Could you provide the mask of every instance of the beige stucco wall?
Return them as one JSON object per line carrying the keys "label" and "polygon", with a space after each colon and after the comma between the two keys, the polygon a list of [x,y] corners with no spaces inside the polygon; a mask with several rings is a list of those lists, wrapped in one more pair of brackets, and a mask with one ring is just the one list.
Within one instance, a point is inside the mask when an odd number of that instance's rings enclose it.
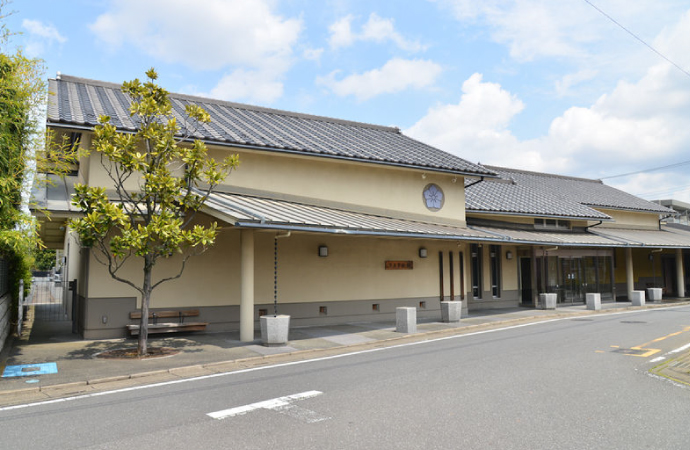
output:
{"label": "beige stucco wall", "polygon": [[[327,204],[331,202],[348,205],[354,210],[365,211],[369,208],[386,210],[395,216],[417,215],[426,216],[427,220],[460,223],[464,222],[464,207],[465,203],[463,178],[451,175],[372,164],[277,154],[263,152],[238,150],[240,157],[240,167],[229,176],[228,183],[230,190],[240,189],[307,198],[310,202]],[[444,193],[445,200],[442,210],[435,212],[429,211],[424,205],[422,191],[429,182],[438,185]],[[231,150],[214,148],[209,153],[218,160],[228,154]]]}
{"label": "beige stucco wall", "polygon": [[[305,199],[311,203],[341,207],[357,211],[385,214],[389,216],[463,225],[465,201],[463,178],[453,175],[401,168],[383,165],[237,149],[231,148],[209,147],[209,156],[219,160],[233,153],[240,154],[240,168],[232,172],[221,189],[232,192],[244,192],[286,199]],[[98,154],[93,154],[90,158],[82,160],[80,166],[80,180],[112,190],[112,182],[102,165]],[[438,212],[427,209],[423,200],[423,190],[430,182],[438,185],[444,193],[444,205]],[[131,177],[125,186],[132,188],[137,187],[138,177]],[[83,139],[83,145],[90,145],[91,137],[86,132]]]}
{"label": "beige stucco wall", "polygon": [[[351,237],[334,235],[293,233],[290,237],[279,239],[278,297],[280,303],[296,303],[330,301],[398,298],[439,297],[439,250],[444,253],[444,295],[450,296],[448,252],[454,253],[454,289],[456,297],[460,294],[459,250],[456,242],[394,239],[363,237]],[[152,299],[152,307],[212,306],[239,305],[240,293],[239,234],[237,230],[228,229],[220,233],[216,244],[203,255],[192,257],[181,279],[165,283],[155,290]],[[255,232],[255,303],[269,303],[273,301],[274,232]],[[139,296],[133,289],[112,279],[92,254],[90,263],[89,298]],[[157,277],[172,275],[178,266],[179,257],[160,261],[156,269]],[[413,262],[413,270],[384,270],[386,260]],[[123,275],[141,281],[141,261],[136,261],[123,271]],[[318,257],[319,245],[326,245],[329,250],[329,257]],[[419,258],[419,247],[427,248],[428,258]]]}
{"label": "beige stucco wall", "polygon": [[614,222],[604,222],[598,227],[603,228],[629,228],[652,229],[659,229],[659,215],[657,214],[635,212],[600,209],[600,210],[614,219]]}

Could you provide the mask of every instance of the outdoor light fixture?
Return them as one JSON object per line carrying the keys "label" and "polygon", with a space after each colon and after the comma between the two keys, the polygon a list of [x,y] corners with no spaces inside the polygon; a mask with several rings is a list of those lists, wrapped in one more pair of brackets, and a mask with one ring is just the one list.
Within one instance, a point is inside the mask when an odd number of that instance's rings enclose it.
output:
{"label": "outdoor light fixture", "polygon": [[507,251],[506,254],[506,259],[508,260],[512,260],[513,256],[513,253],[511,251]]}
{"label": "outdoor light fixture", "polygon": [[327,257],[328,255],[328,247],[326,246],[319,246],[318,249],[318,253],[319,257]]}
{"label": "outdoor light fixture", "polygon": [[422,247],[420,248],[419,249],[419,257],[422,258],[427,258],[427,249],[423,247]]}

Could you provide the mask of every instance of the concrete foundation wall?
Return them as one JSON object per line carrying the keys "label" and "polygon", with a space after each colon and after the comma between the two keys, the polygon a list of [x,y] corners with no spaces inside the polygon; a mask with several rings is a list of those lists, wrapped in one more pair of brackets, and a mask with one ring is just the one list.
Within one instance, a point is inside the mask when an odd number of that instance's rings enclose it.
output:
{"label": "concrete foundation wall", "polygon": [[[378,299],[359,301],[337,301],[329,302],[278,304],[278,314],[291,315],[291,327],[342,324],[354,322],[367,322],[378,321],[395,323],[397,307],[417,307],[417,317],[441,320],[440,303],[438,298],[420,298],[392,299]],[[137,324],[138,320],[129,319],[129,313],[137,310],[135,298],[93,298],[86,301],[85,316],[88,322],[82,333],[85,339],[98,339],[121,338],[127,336],[126,325]],[[199,309],[200,317],[188,318],[189,321],[209,323],[206,332],[233,332],[239,330],[239,306],[196,307],[188,304],[187,308]],[[273,303],[255,304],[254,318],[255,329],[259,331],[259,318],[261,310],[266,310],[266,314],[273,314]],[[104,316],[108,319],[103,323]],[[378,310],[373,306],[378,304]]]}
{"label": "concrete foundation wall", "polygon": [[470,299],[468,303],[468,310],[470,311],[474,310],[491,309],[517,307],[520,305],[519,294],[519,290],[506,290],[502,292],[500,298],[492,298],[492,291],[483,291],[483,299]]}

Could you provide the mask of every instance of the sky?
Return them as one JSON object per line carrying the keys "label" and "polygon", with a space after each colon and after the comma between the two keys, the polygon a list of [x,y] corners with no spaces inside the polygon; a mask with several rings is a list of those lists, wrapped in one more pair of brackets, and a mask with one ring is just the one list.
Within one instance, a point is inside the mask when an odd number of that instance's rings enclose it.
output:
{"label": "sky", "polygon": [[29,56],[43,59],[50,79],[59,73],[119,83],[144,76],[151,66],[158,70],[160,84],[170,91],[349,120],[399,127],[404,134],[476,163],[597,179],[645,199],[674,199],[690,203],[690,0],[131,0],[14,0],[5,10],[15,12],[5,20],[10,30],[20,33],[11,41]]}

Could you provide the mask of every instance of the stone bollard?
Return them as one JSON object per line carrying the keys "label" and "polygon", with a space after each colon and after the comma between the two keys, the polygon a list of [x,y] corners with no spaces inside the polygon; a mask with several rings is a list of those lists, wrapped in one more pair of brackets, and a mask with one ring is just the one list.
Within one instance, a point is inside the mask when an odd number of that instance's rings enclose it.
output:
{"label": "stone bollard", "polygon": [[587,310],[600,310],[601,308],[601,298],[600,293],[587,293],[586,296],[586,300]]}
{"label": "stone bollard", "polygon": [[660,288],[648,288],[647,291],[647,297],[650,302],[659,301],[663,300],[662,299],[662,289]]}
{"label": "stone bollard", "polygon": [[539,302],[542,309],[551,310],[555,310],[557,301],[557,294],[553,293],[545,293],[543,294],[539,294]]}
{"label": "stone bollard", "polygon": [[630,301],[632,302],[632,306],[644,306],[645,304],[645,292],[643,291],[634,291],[636,290],[630,292]]}
{"label": "stone bollard", "polygon": [[416,316],[416,307],[396,307],[396,332],[405,333],[416,333],[417,329]]}
{"label": "stone bollard", "polygon": [[440,301],[441,308],[442,322],[447,323],[455,323],[459,322],[461,318],[462,306],[462,301]]}

